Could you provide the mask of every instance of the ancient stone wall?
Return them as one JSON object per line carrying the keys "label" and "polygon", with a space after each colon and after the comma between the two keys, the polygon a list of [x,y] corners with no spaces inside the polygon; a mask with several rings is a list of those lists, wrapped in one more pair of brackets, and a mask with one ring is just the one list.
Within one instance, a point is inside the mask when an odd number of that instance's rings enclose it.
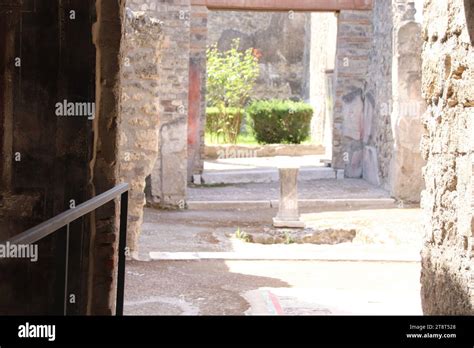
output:
{"label": "ancient stone wall", "polygon": [[335,61],[337,34],[337,14],[329,12],[319,12],[317,13],[311,13],[311,19],[310,23],[311,31],[311,37],[309,67],[310,73],[309,92],[310,102],[314,109],[314,114],[311,126],[311,135],[313,143],[322,144],[326,147],[326,153],[330,159],[332,148],[332,114],[331,110],[334,102],[332,98],[333,93],[332,88],[332,80]]}
{"label": "ancient stone wall", "polygon": [[421,128],[421,116],[424,110],[424,103],[420,95],[421,73],[421,29],[419,24],[415,22],[415,12],[414,4],[405,0],[381,1],[374,1],[373,17],[374,35],[368,78],[368,89],[373,105],[366,128],[367,140],[364,147],[363,164],[363,178],[390,191],[395,198],[405,201],[418,202],[423,186],[421,171],[423,162],[420,151]]}
{"label": "ancient stone wall", "polygon": [[370,64],[368,73],[367,96],[369,103],[364,122],[364,148],[362,158],[363,177],[373,184],[382,186],[388,190],[388,177],[393,148],[393,136],[390,122],[392,99],[392,68],[394,19],[393,0],[375,0],[373,10],[373,42],[370,53]]}
{"label": "ancient stone wall", "polygon": [[425,164],[421,154],[420,143],[423,130],[421,118],[427,106],[421,96],[421,54],[422,48],[421,25],[414,21],[414,8],[408,7],[405,15],[394,33],[394,48],[393,77],[393,108],[391,112],[391,124],[393,132],[394,144],[389,174],[390,188],[392,196],[402,201],[419,202],[421,192],[424,187],[424,183],[422,175],[422,168]]}
{"label": "ancient stone wall", "polygon": [[374,105],[373,97],[367,87],[367,78],[369,62],[369,55],[373,40],[372,11],[343,11],[339,12],[335,74],[335,95],[333,141],[333,167],[338,169],[345,168],[345,177],[360,178],[363,174],[363,167],[364,145],[368,140],[368,132],[370,121],[372,117]]}
{"label": "ancient stone wall", "polygon": [[208,21],[208,32],[207,45],[217,44],[219,50],[228,50],[233,39],[239,38],[242,50],[251,47],[257,49],[260,54],[260,75],[253,93],[253,98],[278,98],[283,99],[293,97],[307,100],[308,92],[305,88],[305,70],[304,65],[305,45],[310,43],[306,36],[306,22],[310,22],[310,14],[289,12],[278,13],[274,12],[215,11],[210,11]]}
{"label": "ancient stone wall", "polygon": [[150,175],[158,157],[159,121],[159,99],[160,91],[159,87],[160,52],[163,35],[161,22],[147,12],[134,12],[127,8],[125,27],[125,35],[123,43],[122,95],[121,116],[120,153],[120,180],[130,183],[128,222],[128,232],[127,245],[130,249],[132,256],[136,256],[138,249],[138,240],[143,219],[143,210],[145,203],[145,186],[146,178]]}
{"label": "ancient stone wall", "polygon": [[468,0],[447,0],[445,1],[425,1],[424,13],[423,38],[423,70],[422,89],[428,108],[423,117],[425,132],[422,143],[422,152],[427,162],[424,172],[426,187],[422,195],[422,205],[424,209],[426,234],[422,254],[421,294],[424,314],[474,315],[474,259],[471,200],[472,190],[471,186],[473,145],[474,95],[474,4]]}
{"label": "ancient stone wall", "polygon": [[127,6],[133,11],[142,11],[147,16],[154,18],[162,23],[163,37],[161,60],[159,71],[160,78],[158,86],[159,94],[159,105],[158,156],[152,171],[150,183],[151,203],[164,207],[184,206],[186,194],[187,176],[187,130],[188,108],[189,67],[190,31],[191,6],[189,0],[127,0]]}

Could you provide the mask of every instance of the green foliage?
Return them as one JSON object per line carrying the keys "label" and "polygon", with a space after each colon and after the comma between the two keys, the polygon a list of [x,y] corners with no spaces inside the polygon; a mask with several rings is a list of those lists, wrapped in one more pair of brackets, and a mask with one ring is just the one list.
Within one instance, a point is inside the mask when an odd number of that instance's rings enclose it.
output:
{"label": "green foliage", "polygon": [[264,144],[276,144],[280,143],[299,144],[309,137],[311,120],[313,115],[313,109],[311,105],[303,102],[296,102],[288,100],[257,100],[247,107],[246,112],[249,117],[249,121],[258,142]]}
{"label": "green foliage", "polygon": [[285,237],[285,239],[284,243],[287,244],[294,244],[295,242],[295,241],[290,232],[286,231],[284,233]]}
{"label": "green foliage", "polygon": [[221,138],[225,144],[226,143],[232,139],[231,143],[235,143],[239,134],[235,130],[240,129],[240,125],[242,121],[242,116],[244,113],[244,109],[229,107],[222,110],[217,107],[208,107],[206,110],[206,133],[211,136],[211,142],[218,143]]}
{"label": "green foliage", "polygon": [[235,234],[235,237],[249,243],[252,242],[252,237],[250,235],[243,231],[242,232],[239,226]]}
{"label": "green foliage", "polygon": [[250,48],[244,51],[239,51],[239,38],[233,41],[230,51],[220,52],[215,44],[207,49],[207,101],[209,106],[217,108],[222,119],[219,123],[219,130],[222,134],[226,142],[235,143],[240,132],[243,113],[229,111],[229,109],[243,109],[253,89],[259,74],[258,58],[254,54],[254,49]]}

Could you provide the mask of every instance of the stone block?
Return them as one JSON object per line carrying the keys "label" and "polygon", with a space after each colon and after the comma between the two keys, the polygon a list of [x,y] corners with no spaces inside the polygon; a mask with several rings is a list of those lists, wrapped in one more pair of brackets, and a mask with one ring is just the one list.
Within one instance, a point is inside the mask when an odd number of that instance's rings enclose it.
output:
{"label": "stone block", "polygon": [[377,156],[377,151],[375,147],[369,146],[364,147],[363,164],[363,178],[368,182],[374,185],[379,186],[381,183],[379,176],[379,168]]}
{"label": "stone block", "polygon": [[280,190],[279,208],[278,215],[273,220],[273,225],[276,227],[304,228],[305,224],[304,222],[300,220],[298,205],[298,189],[297,187],[299,167],[286,167],[284,168],[279,168]]}

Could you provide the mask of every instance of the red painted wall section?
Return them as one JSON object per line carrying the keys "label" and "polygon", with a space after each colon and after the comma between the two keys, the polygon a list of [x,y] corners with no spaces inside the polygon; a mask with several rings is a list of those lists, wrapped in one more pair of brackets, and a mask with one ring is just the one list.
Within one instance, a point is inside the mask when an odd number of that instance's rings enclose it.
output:
{"label": "red painted wall section", "polygon": [[195,160],[200,150],[200,131],[201,133],[200,116],[201,90],[201,76],[200,65],[196,63],[191,59],[190,63],[189,74],[188,114],[188,175],[191,175],[191,172],[194,165],[193,161]]}

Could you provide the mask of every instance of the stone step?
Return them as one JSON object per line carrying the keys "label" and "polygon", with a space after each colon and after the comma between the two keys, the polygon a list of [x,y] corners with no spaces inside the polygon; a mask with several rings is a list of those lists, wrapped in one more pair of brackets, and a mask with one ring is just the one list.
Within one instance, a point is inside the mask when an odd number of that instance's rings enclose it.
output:
{"label": "stone step", "polygon": [[271,260],[276,261],[281,260],[304,261],[327,261],[350,262],[420,262],[421,258],[418,251],[405,252],[401,251],[389,252],[382,250],[378,252],[374,251],[370,253],[363,251],[352,250],[343,254],[325,251],[315,252],[308,252],[285,250],[285,253],[275,253],[275,249],[266,249],[260,248],[258,251],[234,252],[149,252],[149,256],[151,261],[188,261],[211,260],[234,260],[257,261]]}
{"label": "stone step", "polygon": [[[298,204],[299,208],[328,209],[386,209],[397,208],[398,206],[395,200],[391,198],[364,198],[360,199],[299,199]],[[279,200],[253,200],[251,201],[188,201],[187,204],[189,210],[245,210],[268,209],[278,209],[279,205]]]}
{"label": "stone step", "polygon": [[[277,168],[266,168],[264,169],[238,170],[216,171],[208,171],[203,173],[200,178],[201,180],[201,184],[209,185],[230,184],[264,183],[277,182],[279,181],[279,173]],[[298,181],[305,181],[327,179],[336,179],[336,172],[334,169],[325,167],[316,167],[312,168],[300,168]]]}

